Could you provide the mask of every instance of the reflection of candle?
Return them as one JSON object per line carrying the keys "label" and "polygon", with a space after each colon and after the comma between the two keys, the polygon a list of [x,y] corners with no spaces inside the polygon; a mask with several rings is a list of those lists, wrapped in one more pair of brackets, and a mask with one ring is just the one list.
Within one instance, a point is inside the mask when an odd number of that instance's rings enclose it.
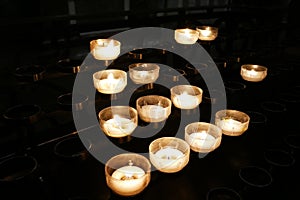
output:
{"label": "reflection of candle", "polygon": [[199,34],[197,31],[191,29],[185,28],[187,29],[176,29],[175,32],[175,38],[176,42],[180,43],[181,44],[193,44],[198,40]]}
{"label": "reflection of candle", "polygon": [[234,132],[240,132],[244,130],[244,127],[242,123],[238,121],[231,118],[225,118],[221,120],[219,125],[220,127],[223,131]]}
{"label": "reflection of candle", "polygon": [[185,155],[179,150],[171,147],[167,147],[159,150],[154,154],[156,158],[155,158],[160,168],[169,169],[167,170],[177,169],[180,164],[181,160],[180,162],[181,158]]}
{"label": "reflection of candle", "polygon": [[180,108],[183,109],[192,109],[199,105],[200,104],[200,100],[195,96],[189,95],[185,90],[183,93],[179,95],[175,95],[173,99],[172,100],[175,106]]}
{"label": "reflection of candle", "polygon": [[206,132],[207,131],[202,131],[200,132],[196,132],[189,135],[186,138],[187,143],[189,143],[192,149],[198,149],[209,150],[216,144],[216,140],[215,137],[214,137]]}
{"label": "reflection of candle", "polygon": [[112,137],[122,137],[126,136],[130,134],[134,131],[137,126],[133,121],[127,118],[120,117],[119,115],[114,115],[112,119],[110,119],[105,122],[104,121],[103,127],[108,135]]}
{"label": "reflection of candle", "polygon": [[142,168],[135,166],[134,167],[130,161],[129,160],[129,165],[118,168],[117,170],[113,172],[110,187],[112,187],[117,193],[122,194],[129,194],[133,193],[133,194],[140,190],[144,188],[144,186],[147,182],[146,179],[145,172]]}
{"label": "reflection of candle", "polygon": [[112,39],[97,39],[99,40],[95,40],[91,41],[91,43],[90,47],[93,55],[96,59],[101,60],[112,60],[117,58],[120,53],[120,42]]}
{"label": "reflection of candle", "polygon": [[246,64],[241,66],[241,70],[240,73],[243,79],[248,81],[257,82],[261,81],[266,77],[267,73],[267,68],[263,66],[258,65],[254,65]]}

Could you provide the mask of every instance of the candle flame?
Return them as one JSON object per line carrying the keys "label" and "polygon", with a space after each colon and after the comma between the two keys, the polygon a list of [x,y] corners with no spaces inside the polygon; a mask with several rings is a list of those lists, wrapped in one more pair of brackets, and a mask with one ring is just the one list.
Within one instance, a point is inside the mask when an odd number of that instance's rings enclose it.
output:
{"label": "candle flame", "polygon": [[113,74],[114,73],[109,73],[107,79],[110,81],[114,80],[115,78]]}

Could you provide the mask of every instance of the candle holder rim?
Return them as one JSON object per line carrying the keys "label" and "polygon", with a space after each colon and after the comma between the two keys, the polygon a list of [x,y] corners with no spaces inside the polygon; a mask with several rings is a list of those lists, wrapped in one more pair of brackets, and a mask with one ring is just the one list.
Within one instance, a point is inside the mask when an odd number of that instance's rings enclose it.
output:
{"label": "candle holder rim", "polygon": [[[270,172],[262,167],[254,165],[248,165],[250,166],[246,166],[239,169],[239,176],[243,182],[244,181],[247,184],[253,187],[263,188],[269,186],[273,182],[273,178]],[[264,173],[265,173],[266,176],[268,176],[269,180],[267,183],[263,184],[254,184],[245,179],[242,174],[243,170],[247,169],[251,169],[250,168],[259,170]]]}
{"label": "candle holder rim", "polygon": [[116,72],[121,73],[126,76],[127,74],[124,70],[116,69],[107,69],[103,70],[100,70],[93,73],[93,78],[97,79],[98,80],[102,80],[98,78],[96,76],[103,73],[111,73]]}
{"label": "candle holder rim", "polygon": [[[142,155],[135,153],[120,153],[122,154],[115,155],[110,158],[105,164],[105,174],[109,175],[109,177],[113,180],[115,180],[120,181],[120,180],[115,178],[108,172],[108,168],[113,168],[111,169],[118,170],[113,167],[110,166],[110,164],[113,160],[117,159],[122,156],[133,156],[138,157],[146,162],[142,163],[147,165],[147,169],[142,169],[146,172],[138,179],[142,179],[142,178],[150,175],[151,167],[151,161],[150,163],[149,159]],[[126,166],[125,164],[124,166]],[[135,166],[134,164],[133,166]]]}
{"label": "candle holder rim", "polygon": [[[8,120],[24,120],[28,119],[32,117],[38,116],[42,111],[42,109],[39,105],[35,104],[20,104],[13,106],[9,108],[4,112],[3,117]],[[27,108],[25,107],[29,108],[33,108],[33,110],[31,114],[27,116],[18,116],[20,117],[14,116],[10,116],[11,112],[15,112],[19,110],[17,109]],[[16,114],[18,114],[17,112]]]}
{"label": "candle holder rim", "polygon": [[210,189],[209,190],[206,195],[206,200],[210,200],[209,198],[212,192],[218,191],[219,190],[223,190],[231,192],[234,196],[235,195],[236,198],[237,196],[237,200],[241,200],[242,198],[240,194],[234,189],[229,187],[223,186],[217,186],[219,187],[215,187]]}
{"label": "candle holder rim", "polygon": [[190,28],[178,28],[180,29],[176,29],[175,32],[185,33],[185,31],[189,31],[189,33],[197,34],[198,36],[199,32],[198,31]]}
{"label": "candle holder rim", "polygon": [[[198,25],[200,26],[196,26],[196,31],[198,29],[205,30],[209,30],[218,31],[218,27],[214,26],[206,25]],[[201,28],[205,28],[205,29],[201,29]],[[207,27],[209,29],[206,29]]]}
{"label": "candle holder rim", "polygon": [[[224,110],[220,110],[215,113],[215,117],[219,117],[220,118],[228,116],[227,113],[229,113],[227,112],[236,114],[241,114],[246,117],[247,121],[243,123],[248,123],[246,122],[250,121],[250,116],[246,113],[245,112],[233,109],[222,109]],[[224,112],[225,116],[222,115],[221,117],[219,116],[222,112],[223,114]]]}
{"label": "candle holder rim", "polygon": [[170,106],[172,103],[172,101],[168,98],[164,96],[160,95],[147,95],[139,97],[136,101],[137,103],[143,99],[146,98],[159,98],[167,101],[169,104]]}
{"label": "candle holder rim", "polygon": [[36,158],[34,156],[28,155],[15,155],[11,157],[5,159],[0,162],[0,166],[1,166],[6,163],[12,161],[12,162],[16,159],[28,159],[28,161],[31,161],[33,165],[32,166],[30,170],[15,178],[11,180],[6,180],[2,178],[0,178],[0,182],[6,182],[17,181],[22,179],[33,173],[33,172],[37,170],[38,166],[38,162]]}
{"label": "candle holder rim", "polygon": [[[273,101],[263,101],[265,102],[261,102],[260,105],[262,108],[263,109],[267,111],[276,112],[285,112],[287,109],[285,104],[279,102]],[[274,104],[282,108],[283,109],[277,110],[275,110],[267,107],[266,104],[271,104],[275,105]]]}
{"label": "candle holder rim", "polygon": [[[241,69],[248,70],[246,71],[253,70],[263,72],[267,72],[268,68],[266,66],[258,64],[243,64],[241,67]],[[260,70],[255,70],[255,69],[259,69]]]}
{"label": "candle holder rim", "polygon": [[101,38],[99,39],[94,39],[90,41],[90,45],[92,45],[94,43],[98,44],[99,46],[98,41],[102,40],[108,42],[109,43],[111,41],[115,42],[113,43],[118,45],[115,46],[117,46],[121,45],[121,42],[115,39],[108,38],[104,39],[106,38],[102,39]]}
{"label": "candle holder rim", "polygon": [[147,71],[155,71],[160,69],[159,65],[155,63],[146,62],[148,63],[137,62],[139,63],[135,63],[131,64],[128,66],[129,70],[134,70],[134,68],[139,67],[143,67],[143,65],[150,65],[154,67],[154,69],[148,70],[144,70]]}
{"label": "candle holder rim", "polygon": [[192,90],[194,91],[196,90],[200,93],[198,94],[194,94],[197,95],[201,95],[203,94],[203,90],[199,87],[194,85],[182,84],[180,85],[176,85],[171,88],[170,87],[170,92],[173,93],[173,92],[177,95],[178,95],[175,91],[175,90],[181,88],[179,87],[183,87],[183,89],[188,88],[194,89]]}
{"label": "candle holder rim", "polygon": [[184,145],[185,148],[182,156],[178,157],[178,158],[182,158],[186,156],[186,154],[190,152],[190,147],[188,143],[184,140],[180,138],[174,137],[170,137],[166,136],[168,137],[161,137],[154,140],[149,144],[149,153],[156,157],[157,157],[152,151],[154,145],[162,140],[167,140],[169,139],[173,141],[169,142],[170,143],[174,141],[175,141],[183,145]]}
{"label": "candle holder rim", "polygon": [[138,112],[137,111],[134,107],[129,106],[125,106],[124,104],[124,106],[120,105],[116,106],[109,106],[102,109],[98,114],[99,119],[101,119],[102,114],[109,110],[111,110],[116,109],[116,110],[120,109],[124,109],[128,108],[128,111],[133,111],[137,117]]}
{"label": "candle holder rim", "polygon": [[217,135],[221,137],[222,135],[222,129],[216,125],[211,123],[205,122],[193,122],[191,123],[190,123],[185,126],[185,131],[188,127],[196,125],[203,125],[212,127],[217,129],[219,134]]}
{"label": "candle holder rim", "polygon": [[289,146],[296,149],[300,149],[300,145],[298,145],[290,144],[292,143],[287,140],[291,137],[298,137],[298,139],[300,139],[300,135],[295,133],[291,133],[293,134],[289,134],[286,136],[284,138],[285,143]]}
{"label": "candle holder rim", "polygon": [[[266,161],[270,164],[274,165],[275,166],[284,167],[288,167],[292,166],[295,162],[296,161],[294,157],[287,151],[282,149],[271,148],[264,150],[264,157]],[[273,153],[275,152],[282,153],[289,157],[291,161],[290,163],[283,164],[275,162],[272,160],[268,159],[267,152],[273,152]]]}
{"label": "candle holder rim", "polygon": [[88,101],[88,96],[83,95],[79,95],[81,96],[83,100],[81,100],[78,102],[73,103],[73,99],[72,98],[72,103],[64,103],[63,104],[62,99],[66,97],[72,96],[72,93],[70,92],[68,93],[62,94],[57,97],[57,100],[58,104],[63,105],[77,105],[85,102]]}

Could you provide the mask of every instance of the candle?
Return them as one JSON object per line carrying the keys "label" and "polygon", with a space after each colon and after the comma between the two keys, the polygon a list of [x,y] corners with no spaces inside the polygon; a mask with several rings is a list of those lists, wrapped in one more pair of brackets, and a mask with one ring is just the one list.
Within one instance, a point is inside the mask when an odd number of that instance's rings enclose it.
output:
{"label": "candle", "polygon": [[215,143],[216,143],[216,139],[205,131],[201,131],[203,132],[198,132],[190,134],[187,140],[187,141],[190,145],[191,146],[195,148],[208,149],[212,148]]}
{"label": "candle", "polygon": [[136,101],[138,113],[142,120],[146,121],[147,122],[160,122],[166,119],[167,119],[171,112],[171,100],[165,97],[156,95],[150,95],[142,97],[141,97]]}
{"label": "candle", "polygon": [[127,84],[127,73],[121,70],[101,70],[103,71],[99,71],[93,74],[94,87],[96,88],[98,92],[106,94],[115,94],[123,91]]}
{"label": "candle", "polygon": [[215,40],[216,36],[217,38],[218,32],[218,28],[214,27],[206,26],[200,26],[195,29],[199,32],[199,39],[203,41],[210,41]]}
{"label": "candle", "polygon": [[108,135],[112,137],[122,137],[126,136],[130,134],[134,131],[137,126],[138,125],[131,120],[127,118],[121,117],[118,115],[114,115],[112,119],[107,120],[103,125],[103,128],[107,134]]}
{"label": "candle", "polygon": [[202,89],[199,88],[195,86],[187,85],[177,85],[170,89],[171,95],[171,99],[175,107],[182,109],[193,109],[197,107],[202,101],[202,93],[203,93]]}
{"label": "candle", "polygon": [[145,187],[149,184],[150,180],[150,173],[151,165],[147,158],[138,154],[130,153],[128,154],[121,154],[116,156],[112,158],[107,162],[105,166],[106,180],[108,186],[116,193],[122,196],[133,196],[143,191]]}
{"label": "candle", "polygon": [[262,81],[267,75],[267,68],[263,66],[259,65],[254,65],[246,64],[241,66],[241,70],[240,73],[243,79],[247,81],[256,82]]}
{"label": "candle", "polygon": [[117,138],[124,137],[129,135],[136,129],[137,125],[138,118],[136,109],[133,108],[128,106],[111,106],[106,108],[105,108],[100,111],[98,117],[99,115],[100,126],[104,133],[109,136]]}
{"label": "candle", "polygon": [[120,53],[120,47],[121,43],[119,41],[111,39],[98,39],[96,40],[92,40],[90,43],[90,49],[95,59],[102,60],[112,60],[117,58]]}
{"label": "candle", "polygon": [[159,71],[160,67],[156,64],[148,63],[135,63],[137,64],[133,64],[129,65],[129,74],[132,81],[137,84],[145,84],[152,83],[156,81],[159,75]]}
{"label": "candle", "polygon": [[196,43],[197,39],[198,41],[199,33],[196,31],[191,29],[185,28],[187,29],[176,29],[175,32],[175,39],[177,43],[184,44],[192,44]]}
{"label": "candle", "polygon": [[193,122],[195,123],[188,124],[185,128],[185,141],[189,144],[191,149],[196,152],[206,153],[214,150],[220,145],[221,141],[222,134],[222,130],[218,127],[216,125],[204,122]]}
{"label": "candle", "polygon": [[178,138],[170,137],[163,137],[157,139],[153,141],[152,142],[149,147],[150,156],[150,160],[155,167],[159,170],[166,173],[172,173],[180,171],[187,164],[189,160],[189,156],[190,150],[189,146],[185,141]]}
{"label": "candle", "polygon": [[223,110],[217,112],[215,118],[215,122],[218,127],[220,127],[225,135],[236,136],[240,135],[245,132],[248,128],[249,120],[250,122],[250,117],[245,113],[239,111],[233,110]]}

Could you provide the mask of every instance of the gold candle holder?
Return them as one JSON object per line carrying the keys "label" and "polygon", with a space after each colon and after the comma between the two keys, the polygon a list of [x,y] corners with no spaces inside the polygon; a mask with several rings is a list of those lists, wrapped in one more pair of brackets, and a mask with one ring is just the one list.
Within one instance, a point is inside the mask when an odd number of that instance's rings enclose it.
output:
{"label": "gold candle holder", "polygon": [[189,144],[191,149],[196,152],[205,153],[211,152],[212,151],[219,147],[221,142],[222,136],[222,130],[217,126],[216,125],[204,122],[193,122],[195,123],[188,124],[185,128],[185,141]]}
{"label": "gold candle holder", "polygon": [[105,60],[105,61],[109,60],[113,60],[117,58],[119,56],[120,52],[120,48],[121,44],[119,41],[112,39],[96,39],[98,40],[94,40],[90,41],[90,50],[95,59],[100,60]]}
{"label": "gold candle holder", "polygon": [[149,95],[138,98],[136,102],[136,106],[138,113],[138,114],[143,121],[148,122],[161,122],[167,119],[171,113],[171,107],[172,103],[171,100],[165,97],[156,95]]}
{"label": "gold candle holder", "polygon": [[215,124],[222,129],[223,134],[230,136],[238,136],[242,134],[248,129],[250,118],[246,113],[240,111],[234,110],[219,110],[215,115]]}
{"label": "gold candle holder", "polygon": [[137,112],[134,108],[127,106],[113,106],[102,109],[98,114],[101,128],[105,134],[111,137],[118,138],[124,137],[130,135],[136,129],[138,122],[138,116]]}
{"label": "gold candle holder", "polygon": [[175,36],[174,36],[177,43],[184,44],[188,44],[188,45],[196,43],[196,40],[197,42],[199,36],[199,32],[198,31],[187,28],[183,29],[176,29],[175,32]]}
{"label": "gold candle holder", "polygon": [[125,88],[127,84],[127,74],[125,71],[113,69],[109,69],[107,70],[102,70],[94,73],[93,76],[94,87],[96,88],[98,92],[105,94],[114,94],[122,92]]}
{"label": "gold candle holder", "polygon": [[206,41],[211,41],[215,40],[218,35],[218,29],[217,27],[205,26],[199,26],[195,29],[199,32],[199,40]]}
{"label": "gold candle holder", "polygon": [[159,76],[159,69],[160,69],[159,65],[151,63],[137,63],[129,65],[129,75],[132,81],[137,84],[150,84],[155,82]]}
{"label": "gold candle holder", "polygon": [[149,183],[151,178],[150,173],[151,169],[151,165],[148,159],[141,155],[133,153],[123,153],[125,154],[120,154],[109,159],[105,166],[106,183],[111,190],[117,194],[123,196],[134,196],[140,193],[147,187]]}
{"label": "gold candle holder", "polygon": [[197,107],[202,101],[202,97],[203,91],[201,88],[195,86],[189,85],[178,85],[176,86],[175,86],[170,89],[171,95],[171,99],[175,107],[182,109],[193,109]]}
{"label": "gold candle holder", "polygon": [[179,171],[183,169],[188,163],[189,162],[190,148],[188,143],[181,139],[173,137],[163,137],[155,140],[150,143],[149,148],[150,160],[153,165],[160,171],[166,173],[174,173]]}
{"label": "gold candle holder", "polygon": [[246,64],[241,66],[241,70],[240,73],[243,79],[247,81],[255,82],[259,82],[263,80],[267,75],[267,68],[264,66],[258,65]]}

